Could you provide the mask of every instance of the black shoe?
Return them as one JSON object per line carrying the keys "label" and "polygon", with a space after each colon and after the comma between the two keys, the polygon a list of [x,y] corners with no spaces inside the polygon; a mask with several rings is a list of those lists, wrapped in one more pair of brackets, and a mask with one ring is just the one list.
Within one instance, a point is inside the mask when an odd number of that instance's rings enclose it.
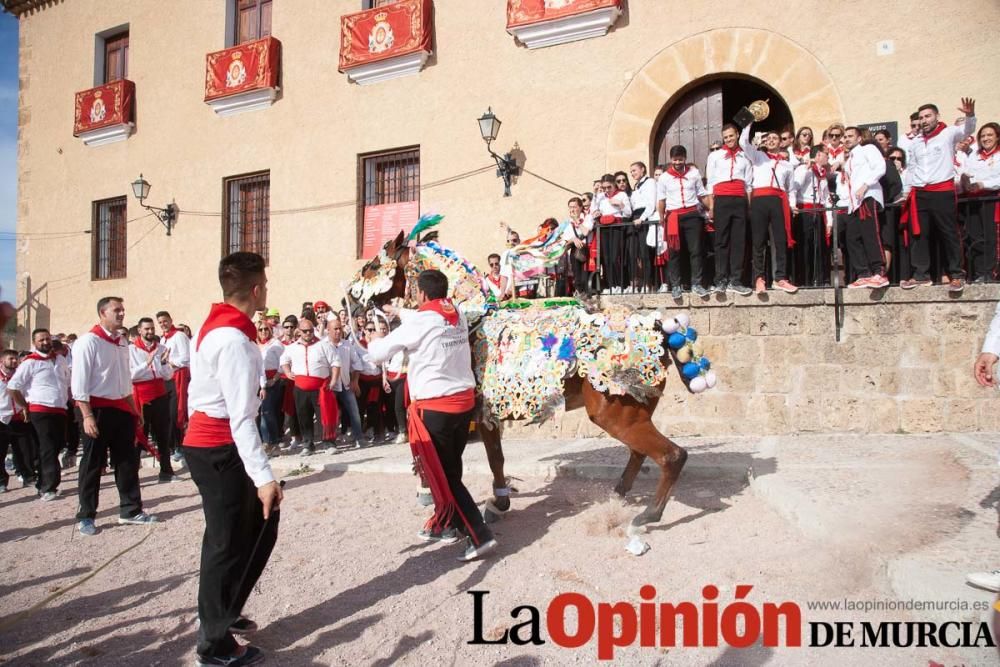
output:
{"label": "black shoe", "polygon": [[232,634],[241,636],[253,634],[259,630],[258,625],[250,619],[244,616],[240,616],[229,628],[229,630]]}
{"label": "black shoe", "polygon": [[248,645],[240,648],[236,653],[229,656],[217,657],[211,657],[198,655],[196,663],[197,667],[213,667],[217,666],[226,667],[242,667],[248,665],[258,664],[264,660],[264,655],[260,648]]}

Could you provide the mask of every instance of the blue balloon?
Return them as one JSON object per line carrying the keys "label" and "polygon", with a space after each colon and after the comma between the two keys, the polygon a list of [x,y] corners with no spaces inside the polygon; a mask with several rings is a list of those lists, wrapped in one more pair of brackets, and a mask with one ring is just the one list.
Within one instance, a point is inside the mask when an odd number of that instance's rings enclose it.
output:
{"label": "blue balloon", "polygon": [[707,370],[712,366],[708,358],[703,356],[697,362],[699,366],[702,370]]}
{"label": "blue balloon", "polygon": [[693,342],[697,340],[698,333],[696,329],[689,327],[686,331],[686,335],[687,339]]}
{"label": "blue balloon", "polygon": [[699,375],[701,370],[700,366],[696,363],[692,362],[689,362],[684,364],[682,368],[682,374],[685,378],[690,380]]}
{"label": "blue balloon", "polygon": [[670,348],[676,350],[681,348],[685,344],[687,340],[683,334],[676,332],[671,334],[668,338],[668,344]]}

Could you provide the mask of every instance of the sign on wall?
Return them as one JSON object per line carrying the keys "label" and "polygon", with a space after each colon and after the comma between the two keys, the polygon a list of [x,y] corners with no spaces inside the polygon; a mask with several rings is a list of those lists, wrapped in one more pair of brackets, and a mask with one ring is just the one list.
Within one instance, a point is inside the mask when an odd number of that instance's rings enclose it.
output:
{"label": "sign on wall", "polygon": [[389,204],[365,206],[364,211],[362,242],[362,259],[369,259],[375,256],[386,242],[397,235],[399,231],[412,229],[419,217],[419,201],[410,201]]}
{"label": "sign on wall", "polygon": [[858,127],[869,130],[873,134],[877,131],[882,130],[886,130],[890,133],[892,145],[897,145],[899,137],[898,132],[898,123],[895,121],[890,121],[888,122],[880,122],[863,124],[859,124]]}

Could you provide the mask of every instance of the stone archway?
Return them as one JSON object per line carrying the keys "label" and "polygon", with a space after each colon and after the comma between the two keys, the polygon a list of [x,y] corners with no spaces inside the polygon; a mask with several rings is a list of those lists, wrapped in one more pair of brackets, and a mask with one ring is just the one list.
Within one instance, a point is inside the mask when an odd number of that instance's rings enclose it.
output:
{"label": "stone archway", "polygon": [[802,46],[775,32],[750,28],[713,29],[684,39],[662,50],[646,63],[630,81],[617,103],[611,119],[607,142],[606,161],[608,170],[616,169],[638,159],[650,159],[655,132],[662,113],[694,86],[706,78],[729,74],[749,76],[762,81],[779,93],[797,121],[818,128],[844,119],[844,110],[836,85],[821,62]]}

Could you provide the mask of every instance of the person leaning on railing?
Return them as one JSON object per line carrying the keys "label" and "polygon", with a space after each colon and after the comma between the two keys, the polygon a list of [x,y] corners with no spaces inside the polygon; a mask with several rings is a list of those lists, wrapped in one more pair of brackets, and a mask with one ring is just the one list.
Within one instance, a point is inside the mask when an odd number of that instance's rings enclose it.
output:
{"label": "person leaning on railing", "polygon": [[983,125],[977,133],[978,149],[973,151],[965,160],[962,176],[966,197],[970,200],[966,228],[970,240],[968,252],[969,280],[981,284],[996,276],[1000,239],[996,230],[1000,224],[1000,125],[991,121]]}

